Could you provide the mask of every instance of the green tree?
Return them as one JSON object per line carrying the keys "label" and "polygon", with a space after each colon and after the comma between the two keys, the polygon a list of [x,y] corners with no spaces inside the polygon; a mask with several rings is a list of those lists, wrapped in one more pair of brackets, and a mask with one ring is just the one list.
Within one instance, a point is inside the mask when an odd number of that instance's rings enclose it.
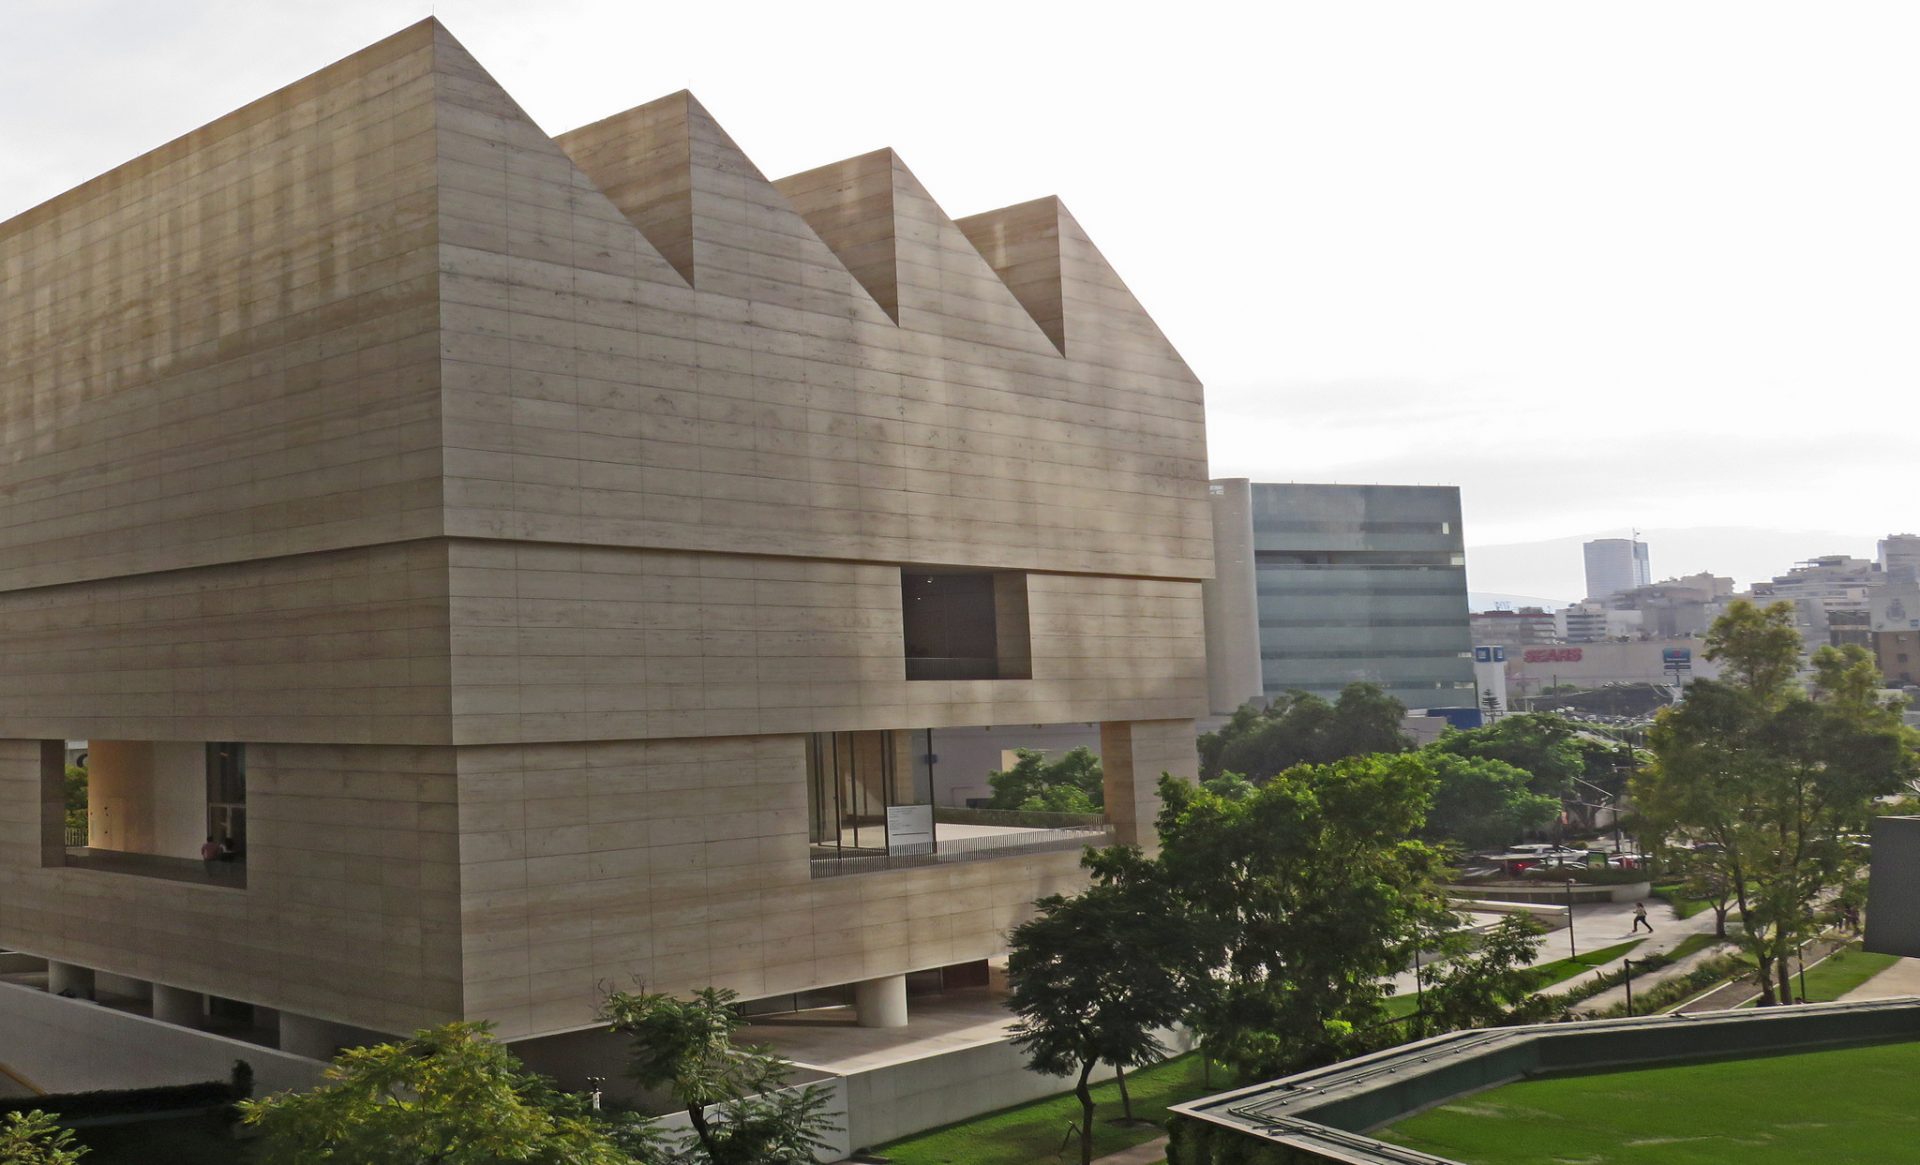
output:
{"label": "green tree", "polygon": [[9,1112],[0,1124],[0,1163],[7,1165],[75,1165],[89,1150],[75,1141],[73,1132],[57,1125],[54,1115],[43,1111]]}
{"label": "green tree", "polygon": [[1454,930],[1435,938],[1445,957],[1421,968],[1425,1034],[1547,1020],[1564,1009],[1555,999],[1536,994],[1542,975],[1533,965],[1538,953],[1538,937],[1545,929],[1527,916],[1507,916],[1478,938]]}
{"label": "green tree", "polygon": [[505,1047],[492,1040],[485,1024],[455,1023],[421,1031],[405,1041],[343,1051],[327,1069],[322,1086],[304,1093],[284,1093],[239,1104],[243,1120],[262,1134],[252,1159],[264,1165],[315,1165],[335,1161],[366,1165],[492,1165],[519,1161],[535,1165],[632,1165],[633,1157],[618,1145],[613,1127],[596,1117],[582,1097],[556,1091],[548,1081],[525,1070]]}
{"label": "green tree", "polygon": [[1437,854],[1419,840],[1435,778],[1417,755],[1383,753],[1283,771],[1249,795],[1233,798],[1168,777],[1161,780],[1160,862],[1193,930],[1191,939],[1215,964],[1190,1020],[1211,1054],[1255,1078],[1288,1072],[1359,1046],[1356,1032],[1382,1019],[1383,980],[1409,966],[1418,935],[1442,929],[1451,917],[1436,886]]}
{"label": "green tree", "polygon": [[1901,725],[1898,702],[1882,698],[1878,674],[1862,650],[1824,648],[1813,656],[1811,693],[1797,681],[1800,645],[1793,605],[1779,602],[1763,609],[1742,600],[1716,621],[1708,637],[1707,657],[1724,665],[1720,680],[1694,680],[1683,703],[1662,713],[1649,734],[1653,761],[1633,782],[1634,800],[1653,831],[1696,844],[1697,878],[1725,883],[1743,924],[1736,938],[1752,953],[1759,967],[1763,1006],[1791,998],[1788,957],[1798,941],[1809,935],[1818,901],[1855,880],[1860,860],[1850,835],[1865,829],[1874,798],[1892,793],[1920,774],[1914,734]]}
{"label": "green tree", "polygon": [[1492,724],[1473,729],[1446,731],[1432,747],[1464,757],[1499,761],[1528,773],[1530,791],[1562,800],[1572,792],[1574,779],[1585,773],[1586,763],[1576,724],[1564,717],[1549,713],[1521,713],[1504,716]]}
{"label": "green tree", "polygon": [[1064,1076],[1077,1074],[1075,1092],[1081,1104],[1080,1155],[1082,1165],[1092,1161],[1095,1106],[1089,1086],[1091,1072],[1102,1061],[1116,1068],[1126,1118],[1133,1118],[1124,1072],[1162,1059],[1168,1052],[1156,1033],[1184,1018],[1194,986],[1205,976],[1208,960],[1175,907],[1160,866],[1142,858],[1138,850],[1127,848],[1089,854],[1084,863],[1095,872],[1095,884],[1078,896],[1049,896],[1035,901],[1037,915],[1011,932],[1008,1005],[1019,1017],[1015,1040],[1036,1072]]}
{"label": "green tree", "polygon": [[1484,721],[1490,724],[1500,719],[1504,711],[1500,697],[1489,687],[1482,691],[1480,703]]}
{"label": "green tree", "polygon": [[84,835],[87,828],[88,790],[88,772],[85,768],[74,765],[66,765],[64,776],[65,825],[67,830]]}
{"label": "green tree", "polygon": [[988,779],[994,793],[988,807],[995,809],[1087,813],[1098,811],[1104,804],[1103,776],[1100,759],[1088,748],[1076,747],[1050,762],[1044,752],[1027,749],[1016,749],[1016,764],[1009,770],[992,772]]}
{"label": "green tree", "polygon": [[611,993],[600,1011],[612,1029],[633,1039],[627,1074],[644,1089],[666,1089],[687,1113],[694,1135],[681,1149],[682,1158],[717,1165],[802,1165],[813,1161],[818,1150],[828,1147],[823,1135],[837,1127],[826,1110],[831,1094],[821,1086],[788,1087],[793,1067],[768,1048],[734,1043],[734,1035],[745,1022],[735,1005],[738,997],[730,990],[706,988],[687,1001],[662,994]]}
{"label": "green tree", "polygon": [[1680,851],[1679,867],[1683,874],[1681,893],[1687,898],[1705,901],[1715,917],[1715,938],[1728,939],[1727,919],[1733,904],[1734,888],[1721,855],[1714,851],[1688,848]]}
{"label": "green tree", "polygon": [[1451,840],[1470,851],[1511,844],[1530,831],[1543,828],[1554,820],[1562,807],[1559,798],[1531,792],[1529,773],[1497,759],[1464,756],[1430,747],[1419,754],[1435,778],[1432,806],[1421,835],[1433,841]]}
{"label": "green tree", "polygon": [[1201,778],[1212,778],[1224,772],[1239,773],[1258,784],[1297,764],[1326,764],[1351,756],[1408,751],[1413,743],[1400,728],[1407,709],[1373,683],[1348,684],[1334,703],[1305,692],[1291,692],[1276,698],[1263,708],[1252,703],[1242,706],[1218,731],[1201,736]]}

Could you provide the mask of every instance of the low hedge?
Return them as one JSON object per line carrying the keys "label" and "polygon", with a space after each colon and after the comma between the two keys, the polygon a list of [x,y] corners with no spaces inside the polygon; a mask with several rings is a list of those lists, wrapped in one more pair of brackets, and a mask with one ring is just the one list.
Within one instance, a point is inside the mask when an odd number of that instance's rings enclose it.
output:
{"label": "low hedge", "polygon": [[100,1090],[0,1100],[0,1115],[37,1110],[53,1113],[64,1122],[100,1117],[220,1107],[251,1097],[253,1073],[247,1061],[236,1061],[229,1080],[129,1089]]}
{"label": "low hedge", "polygon": [[1169,1138],[1166,1155],[1167,1165],[1295,1165],[1303,1159],[1287,1147],[1268,1143],[1248,1135],[1205,1122],[1188,1119],[1175,1114],[1168,1121]]}
{"label": "low hedge", "polygon": [[[1634,1000],[1634,1015],[1649,1015],[1688,999],[1710,987],[1755,973],[1755,968],[1737,955],[1731,954],[1706,960],[1689,972],[1652,986]],[[1611,1018],[1627,1015],[1624,1002],[1593,1014],[1592,1018]]]}

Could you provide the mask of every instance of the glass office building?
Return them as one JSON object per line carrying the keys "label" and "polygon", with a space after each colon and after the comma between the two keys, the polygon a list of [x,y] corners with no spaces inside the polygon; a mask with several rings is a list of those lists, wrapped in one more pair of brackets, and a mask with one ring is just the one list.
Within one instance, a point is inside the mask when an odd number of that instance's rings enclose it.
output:
{"label": "glass office building", "polygon": [[[1469,625],[1459,489],[1446,487],[1250,483],[1226,479],[1213,484],[1217,554],[1215,587],[1253,602],[1210,603],[1210,642],[1228,647],[1221,659],[1245,658],[1245,640],[1257,639],[1260,694],[1269,697],[1300,689],[1331,698],[1350,682],[1371,680],[1412,709],[1477,706]],[[1215,712],[1252,694],[1241,690],[1221,699],[1223,685],[1215,684]],[[1241,687],[1251,685],[1251,669],[1242,669]]]}

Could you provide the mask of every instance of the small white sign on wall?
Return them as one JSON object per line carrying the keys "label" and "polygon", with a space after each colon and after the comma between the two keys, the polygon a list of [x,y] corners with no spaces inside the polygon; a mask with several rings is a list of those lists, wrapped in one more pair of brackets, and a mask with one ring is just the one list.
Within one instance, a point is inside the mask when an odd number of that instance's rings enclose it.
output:
{"label": "small white sign on wall", "polygon": [[892,806],[886,810],[887,848],[890,854],[931,852],[934,840],[933,805],[914,805]]}

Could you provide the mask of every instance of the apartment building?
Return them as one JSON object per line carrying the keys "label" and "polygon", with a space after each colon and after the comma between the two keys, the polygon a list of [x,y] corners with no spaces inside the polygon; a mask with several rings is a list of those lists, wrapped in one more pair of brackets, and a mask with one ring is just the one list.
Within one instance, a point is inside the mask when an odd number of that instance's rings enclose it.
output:
{"label": "apartment building", "polygon": [[[192,1023],[216,1002],[277,1025],[282,1047],[304,1052],[457,1018],[487,1019],[509,1040],[587,1028],[608,982],[676,992],[721,985],[752,999],[855,984],[867,1019],[898,1022],[906,974],[995,956],[1035,896],[1073,888],[1082,836],[945,847],[928,780],[924,730],[1006,723],[1099,723],[1110,838],[1150,842],[1157,777],[1194,772],[1193,719],[1207,708],[1201,582],[1212,570],[1201,386],[1066,208],[1052,197],[954,220],[887,149],[770,182],[690,94],[680,92],[554,138],[540,129],[441,25],[429,19],[0,225],[0,946],[48,959],[53,986],[84,995],[104,983],[150,992],[155,1016]],[[60,772],[68,741],[87,741],[90,776],[85,836],[64,832]]]}

